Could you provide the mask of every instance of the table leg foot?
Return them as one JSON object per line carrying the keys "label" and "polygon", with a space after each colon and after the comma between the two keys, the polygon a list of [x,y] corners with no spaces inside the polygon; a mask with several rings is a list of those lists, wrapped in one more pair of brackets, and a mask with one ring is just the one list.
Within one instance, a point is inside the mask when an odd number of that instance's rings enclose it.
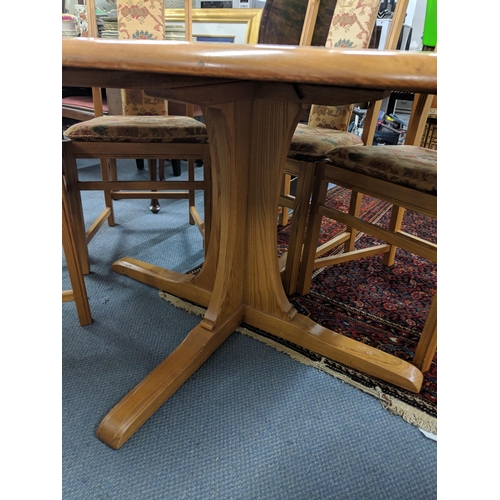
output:
{"label": "table leg foot", "polygon": [[208,307],[212,293],[205,288],[198,286],[195,275],[179,273],[135,259],[126,257],[115,261],[112,266],[112,270],[136,280],[176,296],[196,303],[204,307]]}
{"label": "table leg foot", "polygon": [[119,449],[208,358],[241,323],[243,315],[241,307],[219,327],[211,332],[199,325],[192,330],[174,352],[170,355],[131,391],[108,413],[99,426],[97,432],[97,437],[113,449]]}
{"label": "table leg foot", "polygon": [[275,335],[323,356],[415,393],[420,391],[423,380],[423,374],[418,368],[403,360],[392,355],[371,347],[331,330],[324,328],[303,315],[297,314],[293,320],[289,321],[269,315],[255,309],[246,307],[244,322]]}

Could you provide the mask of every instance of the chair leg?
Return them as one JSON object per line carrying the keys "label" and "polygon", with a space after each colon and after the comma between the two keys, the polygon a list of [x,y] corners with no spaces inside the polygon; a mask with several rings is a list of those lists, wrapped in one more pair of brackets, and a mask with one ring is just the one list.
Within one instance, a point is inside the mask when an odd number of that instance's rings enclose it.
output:
{"label": "chair leg", "polygon": [[[391,218],[389,224],[389,230],[394,233],[398,232],[401,228],[403,217],[405,212],[404,208],[399,206],[393,205],[391,213]],[[397,246],[391,244],[389,251],[384,255],[383,260],[383,264],[387,266],[391,266],[394,264]]]}
{"label": "chair leg", "polygon": [[145,166],[144,161],[144,159],[136,159],[136,163],[137,169],[144,170]]}
{"label": "chair leg", "polygon": [[[191,207],[195,208],[195,191],[192,189],[190,189],[188,194],[189,210],[189,223],[194,226],[195,222],[191,212]],[[188,182],[194,182],[195,178],[195,164],[193,159],[188,159]]]}
{"label": "chair leg", "polygon": [[[156,181],[157,177],[157,160],[155,159],[149,159],[148,162],[150,176],[150,180],[152,181]],[[150,205],[150,209],[152,213],[156,213],[155,214],[159,212],[161,207],[160,208],[159,200],[157,199],[151,199]]]}
{"label": "chair leg", "polygon": [[165,181],[165,160],[163,159],[159,159],[158,162],[158,179],[161,181]]}
{"label": "chair leg", "polygon": [[437,348],[437,291],[433,299],[431,307],[420,338],[412,364],[418,368],[422,372],[428,371]]}
{"label": "chair leg", "polygon": [[[117,181],[117,170],[116,159],[101,159],[100,162],[101,175],[103,181]],[[105,189],[104,194],[105,201],[105,205],[109,210],[109,215],[107,221],[109,226],[115,226],[115,223],[113,207],[113,203],[111,191]]]}
{"label": "chair leg", "polygon": [[289,239],[289,244],[286,259],[285,270],[283,274],[283,281],[285,292],[290,295],[296,292],[303,249],[310,204],[310,198],[314,181],[316,168],[316,162],[304,163],[301,165],[301,171],[297,178],[297,188]]}
{"label": "chair leg", "polygon": [[[278,223],[281,227],[288,225],[289,215],[289,211],[288,207],[282,206],[279,215],[278,219]],[[290,188],[292,175],[288,174],[284,174],[284,177],[282,189],[282,196],[286,196],[290,195]]]}
{"label": "chair leg", "polygon": [[70,214],[68,195],[63,180],[62,193],[62,243],[65,256],[72,289],[63,293],[63,302],[71,300],[75,303],[81,327],[92,323],[92,320],[84,278],[77,250],[74,231]]}
{"label": "chair leg", "polygon": [[177,159],[171,161],[173,173],[174,176],[177,177],[181,175],[181,160]]}
{"label": "chair leg", "polygon": [[74,240],[83,274],[89,274],[90,270],[88,250],[86,238],[86,233],[82,205],[81,195],[78,186],[78,174],[76,161],[72,153],[71,145],[71,141],[62,141],[62,148],[63,169],[68,199],[69,211],[71,217],[74,236]]}
{"label": "chair leg", "polygon": [[318,164],[316,168],[316,181],[314,187],[306,233],[299,272],[297,292],[303,295],[309,293],[317,250],[319,236],[322,220],[322,215],[318,213],[318,206],[325,203],[328,187],[328,181],[323,179],[324,175],[324,166]]}
{"label": "chair leg", "polygon": [[[351,196],[349,214],[359,219],[361,209],[361,205],[363,196],[360,192],[353,190]],[[344,252],[354,251],[355,244],[357,231],[356,228],[351,227],[347,227],[345,233],[349,235],[349,239],[345,242],[344,247]]]}

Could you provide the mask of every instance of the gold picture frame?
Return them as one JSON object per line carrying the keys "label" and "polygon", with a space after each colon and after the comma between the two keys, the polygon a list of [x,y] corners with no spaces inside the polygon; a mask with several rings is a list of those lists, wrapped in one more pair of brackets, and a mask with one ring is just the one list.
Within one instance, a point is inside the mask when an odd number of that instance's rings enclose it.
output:
{"label": "gold picture frame", "polygon": [[[257,44],[262,13],[262,9],[192,9],[192,32],[200,35],[228,37],[234,36],[234,43],[238,43]],[[175,25],[183,25],[185,17],[184,9],[165,9],[165,24],[170,26]]]}

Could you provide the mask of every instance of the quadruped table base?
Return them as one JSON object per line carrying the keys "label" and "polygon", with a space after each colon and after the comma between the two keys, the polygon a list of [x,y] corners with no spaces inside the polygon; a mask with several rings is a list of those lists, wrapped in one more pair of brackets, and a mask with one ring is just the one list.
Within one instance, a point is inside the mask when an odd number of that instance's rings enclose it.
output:
{"label": "quadruped table base", "polygon": [[[97,437],[112,448],[119,449],[147,420],[204,362],[242,322],[273,334],[319,354],[411,391],[418,392],[422,384],[423,374],[414,366],[396,357],[365,345],[321,326],[296,311],[287,299],[282,284],[278,265],[276,224],[279,189],[289,144],[304,107],[301,97],[294,87],[286,86],[277,89],[267,83],[263,87],[247,82],[232,82],[225,85],[212,85],[208,92],[204,88],[188,89],[182,88],[151,92],[155,96],[200,103],[207,126],[212,158],[212,215],[209,238],[204,265],[198,275],[178,273],[131,258],[123,258],[113,264],[114,271],[207,308],[203,319],[168,357],[118,403],[105,417],[98,428]],[[351,102],[362,102],[360,94],[350,96]],[[373,98],[378,98],[383,94],[373,91]]]}

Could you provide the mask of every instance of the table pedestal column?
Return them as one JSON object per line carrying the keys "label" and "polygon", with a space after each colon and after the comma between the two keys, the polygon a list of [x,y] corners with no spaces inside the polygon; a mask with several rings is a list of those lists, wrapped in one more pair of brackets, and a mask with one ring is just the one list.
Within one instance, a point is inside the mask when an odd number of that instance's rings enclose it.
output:
{"label": "table pedestal column", "polygon": [[423,374],[411,364],[322,327],[296,312],[287,299],[281,282],[277,257],[277,207],[285,160],[294,130],[303,111],[301,103],[288,100],[242,97],[226,103],[205,105],[203,111],[208,130],[212,161],[213,200],[211,236],[204,265],[198,276],[180,274],[130,258],[120,259],[112,266],[115,271],[208,308],[200,324],[191,331],[177,349],[115,406],[103,420],[97,431],[98,437],[112,448],[119,448],[163,404],[242,322],[246,323],[288,340],[305,348],[369,374],[415,392],[420,391]]}

